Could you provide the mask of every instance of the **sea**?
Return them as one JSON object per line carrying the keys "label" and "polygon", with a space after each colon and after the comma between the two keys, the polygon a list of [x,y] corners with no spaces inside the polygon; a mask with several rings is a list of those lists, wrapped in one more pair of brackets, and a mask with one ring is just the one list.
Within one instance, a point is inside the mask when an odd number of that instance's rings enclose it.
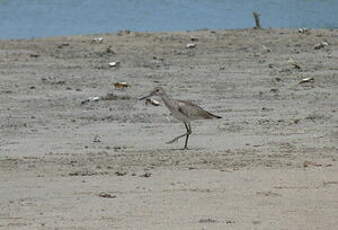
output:
{"label": "sea", "polygon": [[0,0],[0,39],[28,39],[44,37],[84,34],[108,33],[126,30],[144,32],[175,31],[189,31],[207,29],[215,30],[220,29],[237,29],[250,28],[255,25],[252,13],[256,12],[260,14],[261,26],[265,28],[321,28],[338,29],[338,0]]}

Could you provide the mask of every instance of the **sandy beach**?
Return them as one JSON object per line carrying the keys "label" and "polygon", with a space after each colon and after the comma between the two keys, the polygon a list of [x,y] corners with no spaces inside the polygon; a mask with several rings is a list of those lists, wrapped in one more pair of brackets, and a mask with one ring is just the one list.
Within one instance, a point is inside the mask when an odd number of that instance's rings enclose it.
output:
{"label": "sandy beach", "polygon": [[[338,30],[311,30],[307,31],[267,29],[263,30],[248,29],[244,30],[205,30],[189,32],[151,33],[121,31],[117,33],[24,40],[0,40],[0,47],[0,129],[0,229],[167,229],[174,230],[247,229],[306,230],[317,229],[336,230],[338,222]],[[184,140],[168,145],[167,141],[185,132],[184,125],[173,118],[160,100],[160,106],[147,105],[136,98],[148,94],[155,86],[162,86],[172,97],[192,101],[223,119],[192,122],[192,134],[189,140],[189,150],[182,150]],[[119,82],[126,82],[128,87],[117,88]]]}

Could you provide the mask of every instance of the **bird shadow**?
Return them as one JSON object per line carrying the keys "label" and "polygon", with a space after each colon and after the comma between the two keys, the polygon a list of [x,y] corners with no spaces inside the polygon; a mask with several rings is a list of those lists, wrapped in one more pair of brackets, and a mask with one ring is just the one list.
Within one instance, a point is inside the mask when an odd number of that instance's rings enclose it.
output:
{"label": "bird shadow", "polygon": [[168,148],[166,149],[158,149],[161,151],[202,151],[205,149],[201,148],[186,148],[188,149],[182,148]]}

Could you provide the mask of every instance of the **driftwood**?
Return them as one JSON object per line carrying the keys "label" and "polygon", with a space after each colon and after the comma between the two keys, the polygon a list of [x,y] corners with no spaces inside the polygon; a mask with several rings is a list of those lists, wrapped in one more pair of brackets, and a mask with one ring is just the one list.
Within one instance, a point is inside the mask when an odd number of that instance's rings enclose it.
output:
{"label": "driftwood", "polygon": [[256,12],[254,12],[252,13],[255,21],[256,26],[253,28],[258,29],[262,29],[262,28],[260,24],[260,17],[259,19],[260,15],[260,14]]}

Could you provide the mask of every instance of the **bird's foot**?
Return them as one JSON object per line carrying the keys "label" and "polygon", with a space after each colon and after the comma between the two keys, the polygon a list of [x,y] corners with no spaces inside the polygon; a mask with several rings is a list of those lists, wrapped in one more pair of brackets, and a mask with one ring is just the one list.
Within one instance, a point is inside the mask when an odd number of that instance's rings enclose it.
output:
{"label": "bird's foot", "polygon": [[171,140],[167,142],[165,143],[167,144],[171,144],[178,141],[178,138],[175,138]]}
{"label": "bird's foot", "polygon": [[165,143],[170,144],[171,144],[177,141],[181,138],[186,136],[187,134],[186,132],[185,134],[178,136],[171,140]]}

